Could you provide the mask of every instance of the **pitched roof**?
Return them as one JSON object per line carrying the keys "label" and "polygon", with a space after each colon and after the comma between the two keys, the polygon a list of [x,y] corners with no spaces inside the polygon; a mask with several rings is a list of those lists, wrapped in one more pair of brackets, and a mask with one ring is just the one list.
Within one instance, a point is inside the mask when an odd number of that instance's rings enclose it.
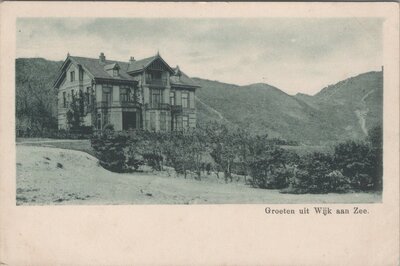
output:
{"label": "pitched roof", "polygon": [[135,61],[133,61],[129,62],[129,66],[127,72],[130,73],[139,72],[145,69],[153,62],[158,59],[162,61],[165,65],[171,74],[175,72],[174,71],[163,59],[159,54],[158,52],[155,56],[150,57]]}
{"label": "pitched roof", "polygon": [[[129,63],[119,61],[109,60],[105,60],[105,64],[100,63],[99,59],[87,58],[83,57],[72,56],[68,57],[73,61],[79,64],[91,74],[94,78],[119,80],[134,81],[133,77],[129,75],[126,71],[128,68]],[[110,66],[114,64],[118,64],[120,68],[119,75],[118,77],[114,77],[106,71],[104,66]]]}
{"label": "pitched roof", "polygon": [[157,55],[155,56],[150,57],[135,61],[129,63],[128,66],[127,72],[134,72],[142,70],[146,67],[157,58]]}
{"label": "pitched roof", "polygon": [[119,63],[114,63],[106,65],[104,67],[105,70],[120,69],[119,65],[117,64]]}
{"label": "pitched roof", "polygon": [[[131,73],[143,70],[145,68],[151,64],[155,59],[160,58],[170,69],[171,73],[174,73],[170,77],[170,81],[172,86],[182,87],[186,86],[195,87],[201,87],[178,68],[180,67],[175,68],[175,69],[168,66],[168,65],[157,53],[157,55],[143,59],[131,62],[126,62],[111,60],[105,60],[105,63],[100,63],[100,60],[96,58],[90,58],[74,56],[68,56],[61,68],[61,73],[54,85],[56,87],[59,85],[65,75],[63,71],[70,62],[71,61],[76,64],[81,65],[83,69],[89,73],[93,78],[98,79],[105,79],[110,80],[131,82],[136,80],[127,72]],[[118,77],[114,77],[113,75],[108,73],[106,69],[113,69],[117,64],[120,68]]]}
{"label": "pitched roof", "polygon": [[172,87],[175,86],[183,86],[200,87],[199,84],[198,84],[183,72],[178,68],[180,67],[176,67],[175,69],[174,67],[175,74],[171,76],[170,77],[170,82]]}

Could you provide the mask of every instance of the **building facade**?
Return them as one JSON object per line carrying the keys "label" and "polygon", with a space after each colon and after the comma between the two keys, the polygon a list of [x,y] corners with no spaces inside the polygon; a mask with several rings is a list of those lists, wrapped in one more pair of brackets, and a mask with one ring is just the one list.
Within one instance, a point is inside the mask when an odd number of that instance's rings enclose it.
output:
{"label": "building facade", "polygon": [[128,62],[108,60],[102,52],[98,59],[72,56],[68,55],[61,68],[54,86],[58,91],[58,129],[67,129],[72,126],[67,115],[71,111],[73,103],[78,104],[82,126],[92,126],[97,129],[103,129],[110,125],[116,130],[143,129],[154,131],[180,131],[196,127],[195,91],[200,87],[177,67],[172,69],[157,52],[155,56],[136,61],[132,56]]}

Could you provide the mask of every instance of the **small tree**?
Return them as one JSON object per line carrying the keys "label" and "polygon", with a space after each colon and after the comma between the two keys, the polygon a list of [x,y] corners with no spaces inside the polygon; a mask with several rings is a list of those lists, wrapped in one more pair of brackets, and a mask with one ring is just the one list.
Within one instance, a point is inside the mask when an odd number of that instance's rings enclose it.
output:
{"label": "small tree", "polygon": [[214,161],[219,167],[218,168],[222,169],[224,173],[225,182],[227,182],[229,177],[231,182],[233,181],[232,176],[232,166],[235,159],[237,158],[238,154],[237,144],[235,136],[233,133],[233,130],[229,130],[227,126],[223,124],[214,123],[209,125],[205,130],[207,136],[210,142],[210,147],[211,151],[210,154]]}
{"label": "small tree", "polygon": [[68,125],[71,130],[79,130],[81,127],[83,121],[82,120],[83,113],[82,108],[84,102],[81,103],[81,99],[83,99],[83,97],[81,98],[77,98],[73,93],[72,95],[72,100],[70,104],[69,109],[67,112],[66,116]]}
{"label": "small tree", "polygon": [[126,136],[119,135],[112,132],[105,134],[101,134],[91,137],[91,145],[95,151],[96,156],[99,160],[100,165],[106,169],[115,172],[125,172],[127,168],[126,167],[126,158],[125,154],[124,149],[127,145],[127,140]]}

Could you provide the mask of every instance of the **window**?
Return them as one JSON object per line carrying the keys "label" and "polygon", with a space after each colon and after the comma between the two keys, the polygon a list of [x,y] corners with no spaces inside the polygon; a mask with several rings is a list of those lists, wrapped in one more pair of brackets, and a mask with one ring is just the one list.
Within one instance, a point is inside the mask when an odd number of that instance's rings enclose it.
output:
{"label": "window", "polygon": [[189,116],[184,116],[182,117],[183,125],[183,129],[186,130],[189,128],[188,117]]}
{"label": "window", "polygon": [[86,101],[87,105],[90,105],[90,97],[91,99],[90,90],[92,88],[88,87],[86,89]]}
{"label": "window", "polygon": [[71,71],[70,74],[70,80],[71,82],[75,81],[75,71]]}
{"label": "window", "polygon": [[161,112],[160,115],[160,129],[161,131],[165,131],[166,129],[166,114],[165,112]]}
{"label": "window", "polygon": [[97,115],[97,129],[101,129],[101,115],[99,112]]}
{"label": "window", "polygon": [[174,116],[171,116],[171,131],[176,131],[177,129],[177,123],[178,117]]}
{"label": "window", "polygon": [[175,92],[170,92],[170,103],[171,105],[175,105]]}
{"label": "window", "polygon": [[111,94],[112,88],[109,86],[103,86],[102,102],[107,106],[110,106],[111,104]]}
{"label": "window", "polygon": [[113,76],[116,77],[120,74],[119,73],[118,69],[113,69]]}
{"label": "window", "polygon": [[72,88],[71,92],[72,102],[75,98],[74,90]]}
{"label": "window", "polygon": [[150,113],[150,130],[155,131],[156,129],[156,120],[155,113]]}
{"label": "window", "polygon": [[82,81],[83,79],[83,72],[84,74],[82,67],[79,67],[79,80]]}
{"label": "window", "polygon": [[63,107],[66,108],[67,108],[67,101],[66,96],[66,92],[63,92]]}
{"label": "window", "polygon": [[123,102],[129,102],[131,101],[130,92],[130,88],[128,87],[121,87],[120,90],[120,101]]}
{"label": "window", "polygon": [[188,93],[184,92],[182,92],[182,98],[181,96],[182,102],[182,107],[185,108],[189,108],[189,102]]}
{"label": "window", "polygon": [[167,83],[166,79],[162,77],[162,72],[160,71],[153,71],[151,72],[146,72],[145,76],[146,82],[146,83],[153,84],[164,85],[164,87]]}
{"label": "window", "polygon": [[163,102],[162,97],[163,99],[163,94],[162,90],[158,89],[152,89],[151,91],[151,95],[150,102],[153,107],[158,107],[159,104]]}
{"label": "window", "polygon": [[154,71],[156,72],[147,72],[146,75],[146,79],[149,80],[153,80],[157,79],[160,80],[162,76],[162,72]]}

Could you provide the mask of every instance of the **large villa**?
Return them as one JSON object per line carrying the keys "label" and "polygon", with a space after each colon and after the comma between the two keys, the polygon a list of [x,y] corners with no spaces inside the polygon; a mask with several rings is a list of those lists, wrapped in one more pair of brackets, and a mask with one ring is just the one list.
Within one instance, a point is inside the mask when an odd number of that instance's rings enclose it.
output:
{"label": "large villa", "polygon": [[70,127],[67,117],[67,113],[71,108],[71,102],[78,99],[81,104],[80,113],[83,126],[92,126],[97,129],[103,129],[111,124],[115,130],[144,129],[154,131],[176,131],[185,130],[196,127],[195,91],[199,86],[190,78],[181,71],[178,66],[174,68],[170,67],[158,53],[154,56],[136,61],[132,56],[127,62],[108,60],[102,52],[98,58],[88,58],[68,55],[60,69],[60,73],[54,85],[58,92],[58,129],[66,129]]}

